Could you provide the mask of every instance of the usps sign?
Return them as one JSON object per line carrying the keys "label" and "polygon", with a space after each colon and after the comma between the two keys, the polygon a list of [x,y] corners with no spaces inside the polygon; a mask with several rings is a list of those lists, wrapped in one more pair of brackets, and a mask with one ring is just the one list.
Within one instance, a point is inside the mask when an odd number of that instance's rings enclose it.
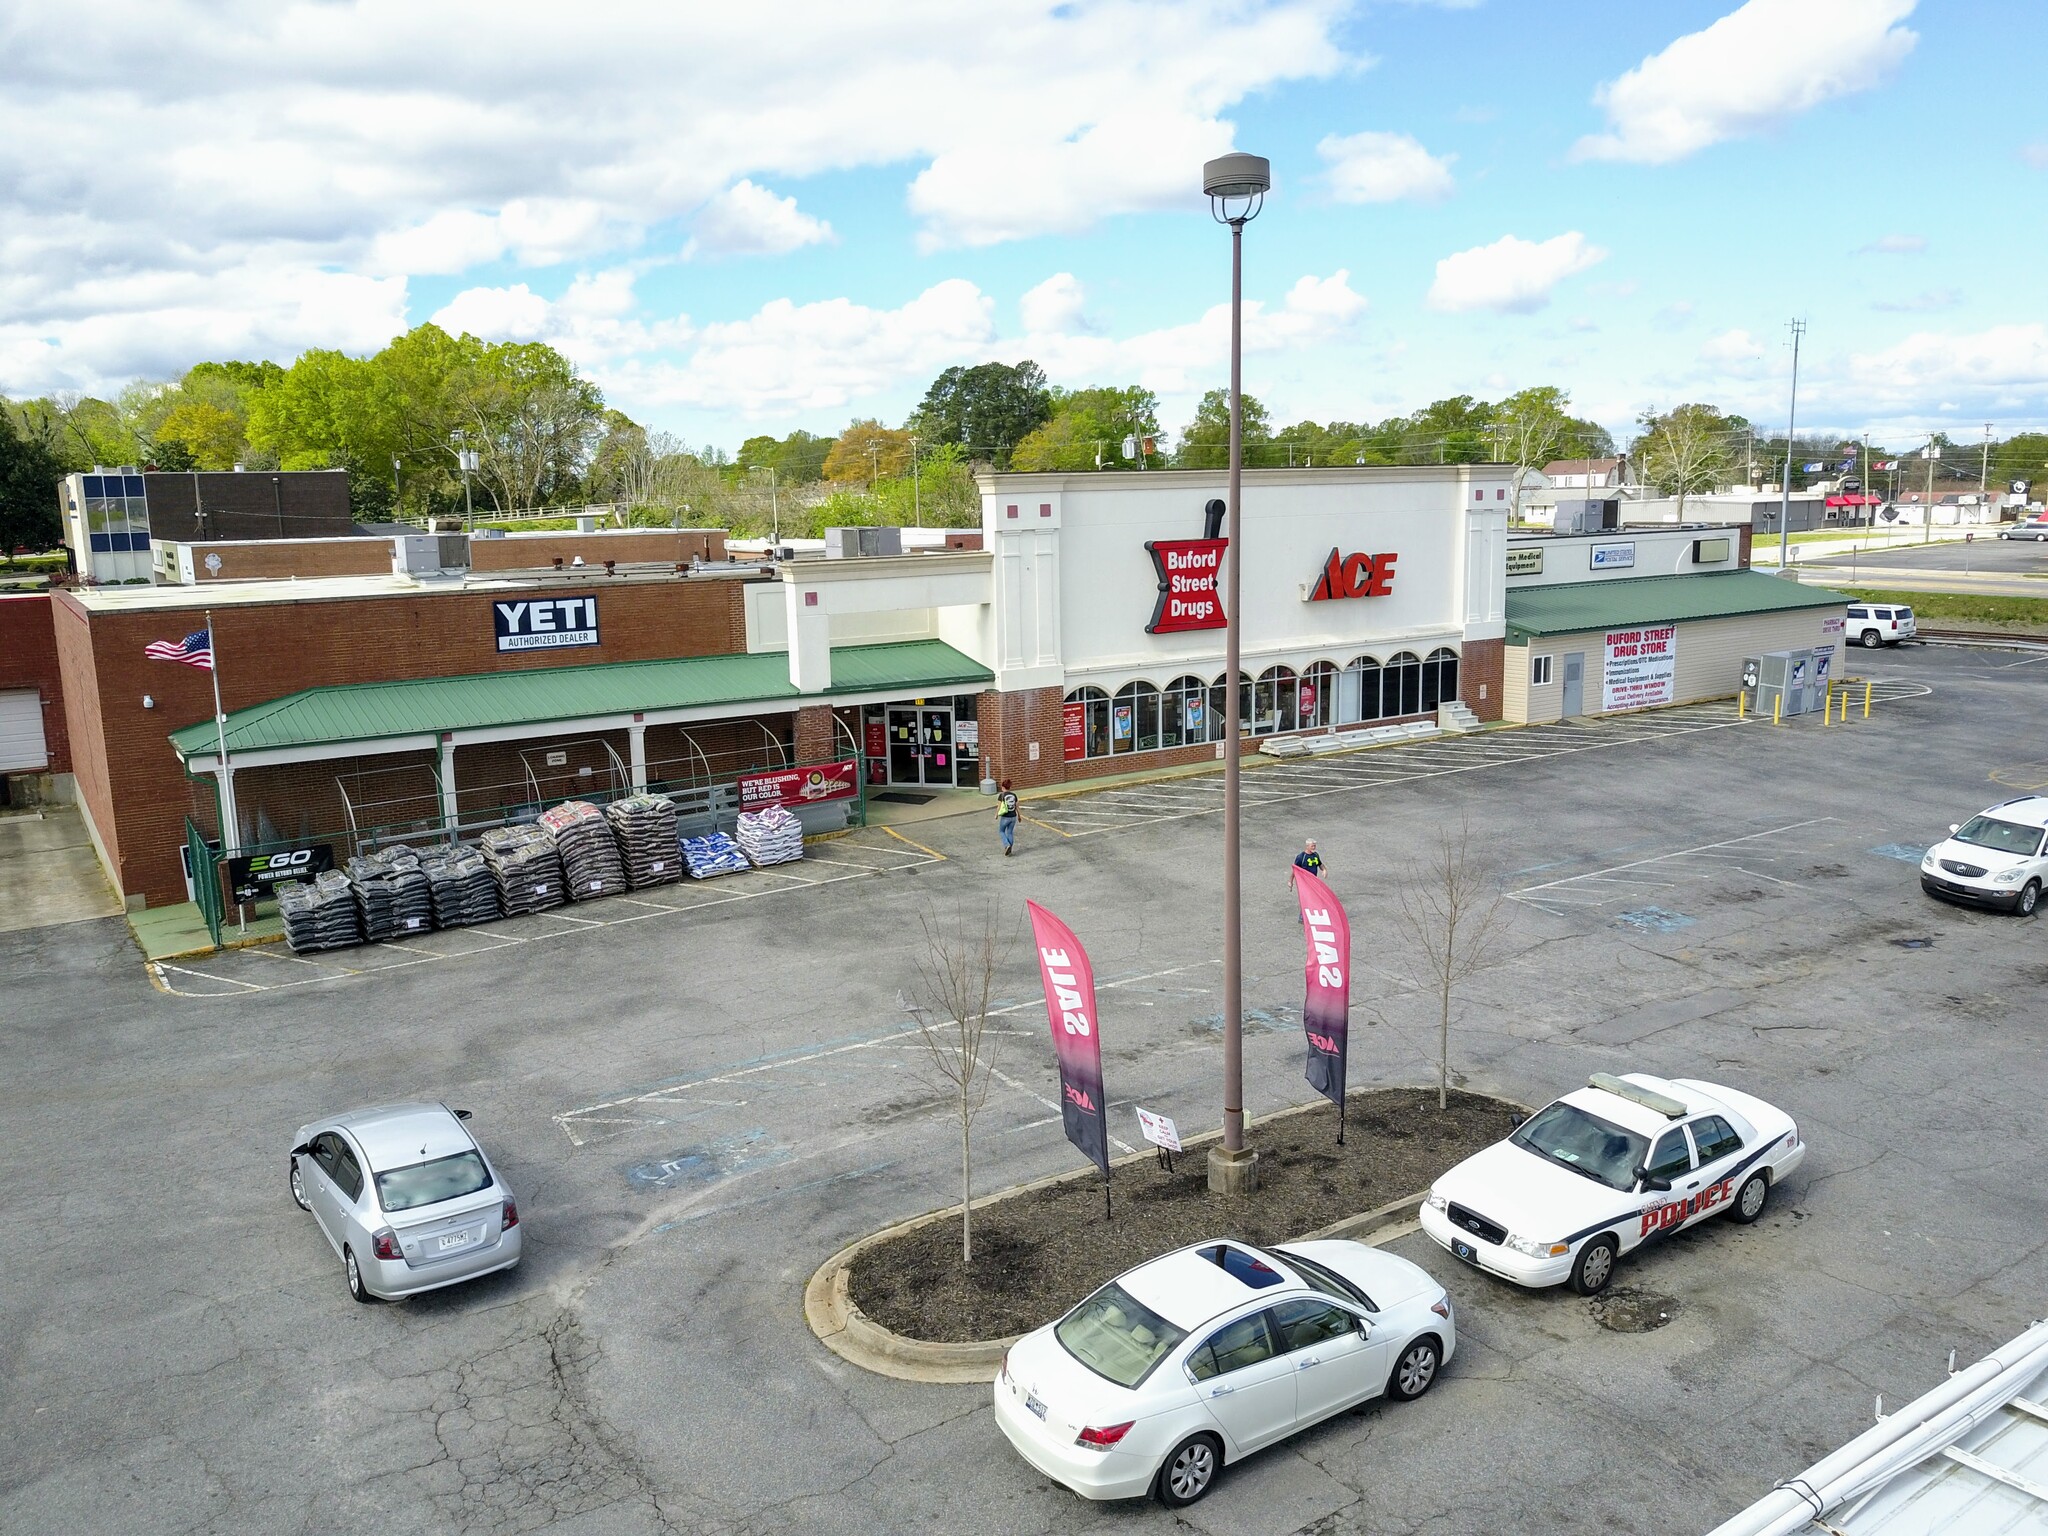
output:
{"label": "usps sign", "polygon": [[599,645],[598,603],[594,594],[494,602],[493,607],[497,651],[504,652]]}

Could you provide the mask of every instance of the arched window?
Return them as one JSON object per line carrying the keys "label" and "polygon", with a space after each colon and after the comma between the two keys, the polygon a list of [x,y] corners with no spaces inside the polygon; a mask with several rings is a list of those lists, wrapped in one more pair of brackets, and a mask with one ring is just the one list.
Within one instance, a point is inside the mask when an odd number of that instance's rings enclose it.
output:
{"label": "arched window", "polygon": [[1412,653],[1403,651],[1393,656],[1382,669],[1382,718],[1389,718],[1421,714],[1422,668],[1421,660]]}
{"label": "arched window", "polygon": [[1158,749],[1160,743],[1161,700],[1158,690],[1146,680],[1125,684],[1116,694],[1111,709],[1111,748],[1117,754]]}
{"label": "arched window", "polygon": [[1083,706],[1085,755],[1089,758],[1110,756],[1110,701],[1102,690],[1089,686],[1067,693],[1065,702],[1072,704],[1077,703]]}
{"label": "arched window", "polygon": [[1298,680],[1292,669],[1284,666],[1275,666],[1261,673],[1255,686],[1252,715],[1252,734],[1267,735],[1296,729]]}
{"label": "arched window", "polygon": [[[1162,696],[1161,723],[1161,747],[1206,743],[1211,739],[1212,716],[1208,708],[1208,685],[1198,676],[1182,676],[1171,683]],[[1220,731],[1221,723],[1216,721],[1216,729]]]}
{"label": "arched window", "polygon": [[1421,705],[1424,712],[1433,711],[1442,703],[1458,698],[1458,656],[1448,648],[1438,648],[1423,662],[1422,693]]}
{"label": "arched window", "polygon": [[[1224,710],[1230,707],[1226,676],[1219,676],[1210,686],[1211,740],[1223,741],[1227,733],[1227,724]],[[1241,735],[1251,735],[1251,716],[1252,684],[1248,674],[1240,673],[1238,681],[1238,697],[1236,703]]]}
{"label": "arched window", "polygon": [[1338,671],[1332,663],[1319,660],[1304,671],[1297,699],[1300,728],[1304,729],[1325,728],[1334,723]]}
{"label": "arched window", "polygon": [[1372,722],[1380,717],[1380,665],[1374,657],[1362,656],[1350,661],[1338,677],[1336,724],[1343,726]]}

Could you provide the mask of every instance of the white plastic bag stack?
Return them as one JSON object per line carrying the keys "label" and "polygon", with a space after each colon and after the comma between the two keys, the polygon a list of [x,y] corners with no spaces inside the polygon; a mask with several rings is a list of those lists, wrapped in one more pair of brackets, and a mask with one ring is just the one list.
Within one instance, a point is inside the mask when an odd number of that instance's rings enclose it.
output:
{"label": "white plastic bag stack", "polygon": [[771,806],[756,812],[743,812],[738,818],[737,841],[749,859],[756,867],[800,860],[803,856],[803,833],[801,820],[785,807]]}

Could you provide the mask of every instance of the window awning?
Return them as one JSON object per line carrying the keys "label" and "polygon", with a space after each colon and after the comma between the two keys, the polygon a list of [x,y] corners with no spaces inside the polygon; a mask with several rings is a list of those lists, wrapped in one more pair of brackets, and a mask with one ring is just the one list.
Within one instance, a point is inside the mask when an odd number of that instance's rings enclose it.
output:
{"label": "window awning", "polygon": [[[822,694],[805,694],[790,684],[788,655],[781,651],[524,670],[324,687],[305,690],[228,714],[224,731],[229,756],[333,747],[339,750],[463,731],[496,730],[520,726],[583,725],[606,718],[708,710],[775,711],[878,694],[898,695],[985,688],[994,681],[991,671],[942,641],[924,640],[834,648],[831,654],[832,686]],[[206,720],[174,731],[169,738],[181,759],[212,758],[218,749],[214,723]]]}
{"label": "window awning", "polygon": [[1507,642],[1521,646],[1533,637],[1794,610],[1844,607],[1849,599],[1842,593],[1751,570],[1670,576],[1629,578],[1545,586],[1510,587],[1506,594]]}

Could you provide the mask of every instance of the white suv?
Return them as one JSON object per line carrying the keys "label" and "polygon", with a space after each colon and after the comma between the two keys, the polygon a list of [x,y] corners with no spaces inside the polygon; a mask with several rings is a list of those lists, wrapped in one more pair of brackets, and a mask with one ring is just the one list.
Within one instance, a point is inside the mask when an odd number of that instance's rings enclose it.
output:
{"label": "white suv", "polygon": [[2026,915],[2034,913],[2044,884],[2048,882],[2048,850],[2044,850],[2044,838],[2048,838],[2048,796],[2026,796],[1994,806],[1959,826],[1950,826],[1951,837],[1929,849],[1920,866],[1923,891],[1941,898]]}
{"label": "white suv", "polygon": [[1915,637],[1917,633],[1913,611],[1910,607],[1859,604],[1849,606],[1846,611],[1846,633],[1850,640],[1872,649]]}

